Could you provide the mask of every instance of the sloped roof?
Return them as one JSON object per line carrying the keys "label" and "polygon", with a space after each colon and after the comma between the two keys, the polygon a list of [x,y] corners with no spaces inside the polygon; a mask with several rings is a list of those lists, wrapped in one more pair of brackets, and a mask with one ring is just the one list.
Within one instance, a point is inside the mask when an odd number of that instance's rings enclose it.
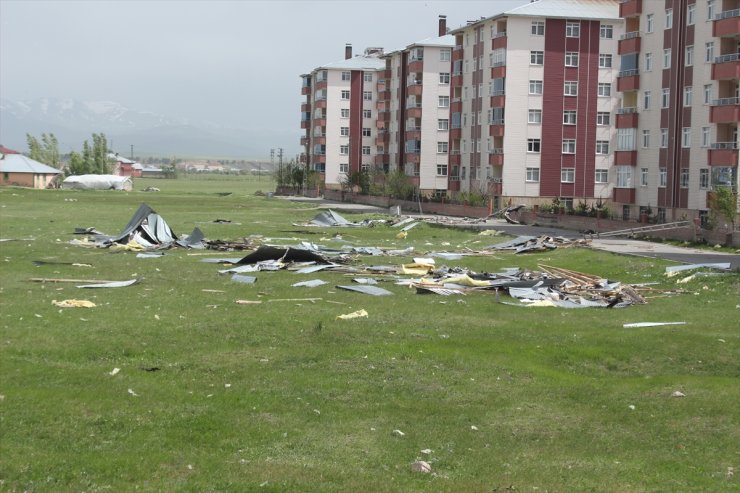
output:
{"label": "sloped roof", "polygon": [[7,173],[23,173],[46,174],[58,174],[62,171],[49,166],[29,158],[21,154],[6,154],[0,161],[0,172]]}
{"label": "sloped roof", "polygon": [[448,35],[427,38],[417,42],[412,43],[407,47],[422,46],[428,46],[451,47],[455,47],[455,36],[447,34]]}
{"label": "sloped roof", "polygon": [[329,63],[316,68],[318,69],[335,69],[358,70],[381,70],[385,68],[385,61],[379,58],[360,55],[352,57],[352,58]]}
{"label": "sloped roof", "polygon": [[19,152],[12,149],[6,147],[0,144],[0,154],[19,154]]}

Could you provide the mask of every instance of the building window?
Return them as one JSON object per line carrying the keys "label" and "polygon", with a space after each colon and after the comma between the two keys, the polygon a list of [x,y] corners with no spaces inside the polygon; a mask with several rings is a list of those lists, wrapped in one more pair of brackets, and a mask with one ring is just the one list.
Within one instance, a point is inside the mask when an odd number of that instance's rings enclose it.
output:
{"label": "building window", "polygon": [[602,68],[612,68],[612,55],[610,54],[600,54],[599,57],[599,67]]}
{"label": "building window", "polygon": [[364,82],[373,82],[373,74],[371,73],[366,72],[363,74],[363,78]]}
{"label": "building window", "polygon": [[526,168],[526,181],[529,182],[539,182],[539,172],[540,172],[539,168],[533,168],[529,167],[531,168]]}
{"label": "building window", "polygon": [[347,174],[349,171],[349,163],[340,163],[339,168],[340,173],[344,173]]}
{"label": "building window", "polygon": [[646,17],[646,33],[652,33],[654,30],[654,14],[647,14]]}
{"label": "building window", "polygon": [[648,129],[643,129],[642,132],[642,148],[649,148],[650,146],[650,130]]}
{"label": "building window", "polygon": [[363,100],[368,101],[372,101],[372,92],[370,91],[364,91],[363,94]]}
{"label": "building window", "polygon": [[709,187],[709,169],[707,168],[703,168],[699,170],[699,188],[702,189],[708,189]]}
{"label": "building window", "polygon": [[711,104],[712,98],[712,85],[710,84],[706,84],[708,85],[704,85],[703,92],[704,96],[703,100],[704,104]]}
{"label": "building window", "polygon": [[545,22],[541,21],[533,21],[531,24],[531,35],[539,36],[543,36],[544,35],[545,27]]}
{"label": "building window", "polygon": [[666,9],[665,12],[665,29],[670,29],[672,28],[673,18],[673,10],[671,9]]}
{"label": "building window", "polygon": [[705,62],[708,63],[713,63],[714,61],[714,42],[708,42],[706,43],[705,44]]}
{"label": "building window", "polygon": [[561,183],[574,183],[575,181],[575,168],[562,168],[561,171]]}
{"label": "building window", "polygon": [[667,168],[665,167],[660,167],[659,170],[659,175],[658,186],[662,188],[665,188],[667,184]]}
{"label": "building window", "polygon": [[540,109],[529,109],[528,112],[528,123],[535,124],[541,124],[542,120],[542,110]]}
{"label": "building window", "polygon": [[578,52],[566,52],[565,57],[565,66],[572,67],[577,67],[578,65]]}
{"label": "building window", "polygon": [[671,49],[669,48],[663,50],[663,68],[668,70],[671,66]]}
{"label": "building window", "polygon": [[350,110],[346,108],[342,108],[340,111],[341,118],[349,118],[350,116]]}
{"label": "building window", "polygon": [[647,73],[648,72],[652,71],[653,63],[653,58],[652,53],[645,53],[644,58],[644,69]]}
{"label": "building window", "polygon": [[663,148],[667,148],[668,146],[668,129],[666,128],[661,128],[660,131],[660,147]]}
{"label": "building window", "polygon": [[580,23],[578,22],[566,22],[566,37],[577,38],[580,36]]}
{"label": "building window", "polygon": [[709,127],[702,127],[702,139],[701,146],[706,148],[710,146],[710,142],[711,128]]}
{"label": "building window", "polygon": [[596,154],[599,155],[605,155],[609,154],[609,141],[607,140],[597,140],[596,143]]}
{"label": "building window", "polygon": [[687,8],[687,25],[694,25],[696,21],[696,4],[689,4]]}
{"label": "building window", "polygon": [[635,139],[636,129],[632,128],[618,128],[617,131],[617,145],[616,150],[621,151],[630,151],[635,150]]}
{"label": "building window", "polygon": [[711,21],[715,20],[715,0],[707,0],[707,21]]}
{"label": "building window", "polygon": [[445,84],[445,85],[450,83],[450,73],[445,73],[443,72],[439,74],[439,84]]}
{"label": "building window", "polygon": [[606,169],[596,169],[595,172],[595,183],[599,184],[603,184],[608,183],[608,170]]}
{"label": "building window", "polygon": [[661,95],[661,108],[665,109],[669,107],[670,105],[670,89],[668,88],[662,88]]}
{"label": "building window", "polygon": [[541,142],[540,139],[537,139],[531,138],[527,140],[527,152],[532,153],[540,153]]}
{"label": "building window", "polygon": [[569,96],[577,96],[578,90],[578,82],[576,81],[565,81],[564,86],[564,95]]}
{"label": "building window", "polygon": [[437,167],[437,176],[447,176],[448,170],[448,166],[445,164],[437,164],[436,169]]}
{"label": "building window", "polygon": [[686,67],[693,66],[694,58],[694,47],[692,46],[687,46],[685,49],[685,58],[684,62]]}
{"label": "building window", "polygon": [[449,120],[447,119],[438,119],[438,130],[443,131],[445,131],[449,129]]}
{"label": "building window", "polygon": [[340,145],[340,155],[348,155],[349,153],[349,145]]}
{"label": "building window", "polygon": [[647,187],[648,185],[648,168],[641,168],[640,180],[640,186],[643,187]]}
{"label": "building window", "polygon": [[543,81],[541,80],[530,80],[529,83],[529,94],[533,94],[540,95],[543,93]]}
{"label": "building window", "polygon": [[451,50],[447,49],[441,49],[440,52],[440,61],[450,61],[451,59]]}
{"label": "building window", "polygon": [[370,155],[371,153],[371,147],[369,146],[362,146],[362,155]]}
{"label": "building window", "polygon": [[533,65],[543,65],[544,63],[544,52],[542,51],[531,51],[530,54],[530,64]]}
{"label": "building window", "polygon": [[644,91],[643,96],[643,106],[645,110],[649,110],[651,106],[651,91]]}
{"label": "building window", "polygon": [[575,154],[576,148],[576,140],[574,139],[563,139],[562,142],[562,153],[565,154]]}
{"label": "building window", "polygon": [[371,137],[371,128],[367,127],[363,127],[362,132],[363,137]]}
{"label": "building window", "polygon": [[349,127],[340,127],[340,136],[344,137],[348,137],[349,135]]}
{"label": "building window", "polygon": [[570,125],[575,125],[577,122],[577,114],[576,110],[564,110],[563,113],[563,124]]}
{"label": "building window", "polygon": [[682,132],[682,146],[683,148],[687,148],[691,147],[691,127],[683,127]]}
{"label": "building window", "polygon": [[689,188],[689,169],[687,168],[681,168],[680,175],[680,188]]}
{"label": "building window", "polygon": [[603,39],[613,39],[613,25],[606,25],[602,24],[600,27],[600,38]]}
{"label": "building window", "polygon": [[597,112],[597,125],[610,125],[610,113],[608,112]]}
{"label": "building window", "polygon": [[344,81],[350,81],[351,75],[352,74],[348,71],[342,71],[341,74],[341,80]]}
{"label": "building window", "polygon": [[502,66],[506,64],[506,48],[498,48],[493,51],[490,55],[490,62],[492,67]]}
{"label": "building window", "polygon": [[350,98],[350,91],[348,90],[342,90],[341,93],[341,99],[344,100],[349,100]]}
{"label": "building window", "polygon": [[372,117],[372,110],[368,109],[363,109],[363,118],[367,119],[371,119]]}
{"label": "building window", "polygon": [[612,84],[610,83],[600,83],[602,82],[598,83],[598,96],[605,97],[611,97],[612,88]]}
{"label": "building window", "polygon": [[687,107],[692,105],[693,93],[693,87],[691,86],[685,86],[684,89],[683,105]]}
{"label": "building window", "polygon": [[631,180],[632,170],[631,166],[616,166],[616,187],[621,188],[631,188],[632,186]]}
{"label": "building window", "polygon": [[438,99],[438,107],[449,107],[450,103],[450,97],[448,96],[439,96]]}

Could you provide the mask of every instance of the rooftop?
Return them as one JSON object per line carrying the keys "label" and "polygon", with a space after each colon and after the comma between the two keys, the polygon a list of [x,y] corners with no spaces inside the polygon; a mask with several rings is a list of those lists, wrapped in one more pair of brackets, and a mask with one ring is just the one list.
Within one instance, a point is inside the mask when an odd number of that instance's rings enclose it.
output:
{"label": "rooftop", "polygon": [[0,172],[7,173],[24,173],[47,174],[58,174],[62,172],[57,169],[41,163],[21,154],[5,154],[1,160],[0,158]]}

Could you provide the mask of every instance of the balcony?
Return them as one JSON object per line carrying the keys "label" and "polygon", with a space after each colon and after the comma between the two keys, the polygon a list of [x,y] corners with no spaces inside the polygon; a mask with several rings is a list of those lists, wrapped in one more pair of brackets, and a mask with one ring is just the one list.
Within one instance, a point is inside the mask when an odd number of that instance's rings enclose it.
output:
{"label": "balcony", "polygon": [[377,118],[375,124],[378,131],[385,131],[385,130],[387,127],[386,122],[382,120],[378,119]]}
{"label": "balcony", "polygon": [[737,142],[720,142],[718,143],[713,143],[709,149],[708,164],[711,166],[719,166],[738,167],[738,146]]}
{"label": "balcony", "polygon": [[410,140],[421,140],[421,131],[420,127],[410,127],[406,129],[405,134],[405,138],[407,141]]}
{"label": "balcony", "polygon": [[314,108],[317,109],[322,108],[326,108],[327,106],[327,101],[324,97],[324,99],[316,100],[314,104]]}
{"label": "balcony", "polygon": [[326,143],[326,137],[323,135],[319,135],[321,136],[314,136],[313,140],[313,144],[316,145],[325,145]]}
{"label": "balcony", "polygon": [[504,158],[503,149],[493,149],[489,151],[488,164],[492,166],[503,166],[504,162]]}
{"label": "balcony", "polygon": [[725,11],[716,15],[713,24],[713,37],[733,37],[740,34],[740,9],[736,9],[734,10]]}
{"label": "balcony", "polygon": [[384,164],[385,164],[387,156],[386,154],[378,154],[374,156],[373,161],[375,165],[380,166]]}
{"label": "balcony", "polygon": [[327,80],[323,80],[321,81],[317,81],[315,85],[315,89],[316,91],[327,88],[328,84]]}
{"label": "balcony", "polygon": [[457,45],[453,48],[452,57],[452,61],[462,60],[464,56],[464,52],[463,47],[462,45]]}
{"label": "balcony", "polygon": [[378,120],[382,122],[389,122],[390,120],[390,111],[388,110],[383,110],[378,112]]}
{"label": "balcony", "polygon": [[715,58],[714,64],[712,66],[712,80],[740,79],[740,54],[727,54]]}
{"label": "balcony", "polygon": [[406,111],[406,114],[407,118],[421,118],[422,114],[422,108],[419,106],[415,106],[413,107],[408,107]]}
{"label": "balcony", "polygon": [[451,86],[454,87],[462,87],[463,83],[463,77],[462,73],[453,73],[451,80]]}
{"label": "balcony", "polygon": [[641,39],[639,31],[633,31],[625,34],[621,36],[618,45],[618,54],[621,55],[631,53],[636,53],[640,52],[641,46]]}
{"label": "balcony", "polygon": [[460,127],[451,126],[449,132],[449,137],[450,141],[454,140],[458,140],[462,137],[462,132]]}
{"label": "balcony", "polygon": [[413,73],[416,72],[422,72],[423,70],[423,60],[410,60],[408,64],[408,70]]}
{"label": "balcony", "polygon": [[388,134],[386,132],[382,132],[377,135],[375,141],[375,145],[377,146],[381,146],[385,144],[386,138]]}
{"label": "balcony", "polygon": [[710,109],[710,123],[735,123],[740,121],[740,98],[734,97],[736,98],[726,98],[714,100]]}
{"label": "balcony", "polygon": [[488,186],[490,195],[497,196],[502,196],[502,190],[503,186],[501,178],[488,178],[489,183]]}
{"label": "balcony", "polygon": [[638,128],[638,118],[639,114],[636,107],[626,107],[617,109],[616,128]]}
{"label": "balcony", "polygon": [[310,112],[311,110],[311,104],[309,103],[304,103],[302,104],[301,105],[301,112]]}
{"label": "balcony", "polygon": [[494,91],[490,98],[490,107],[505,107],[505,91],[500,90],[498,91]]}
{"label": "balcony", "polygon": [[501,48],[507,48],[507,35],[506,31],[502,31],[504,32],[499,32],[494,35],[492,39],[492,48],[493,50]]}
{"label": "balcony", "polygon": [[613,190],[613,200],[615,203],[626,204],[635,204],[635,188],[616,188],[616,186]]}
{"label": "balcony", "polygon": [[631,17],[642,14],[642,0],[627,0],[620,3],[619,8],[619,16],[623,18]]}
{"label": "balcony", "polygon": [[404,155],[406,163],[413,163],[415,164],[420,162],[420,151],[416,152],[406,152]]}
{"label": "balcony", "polygon": [[301,89],[301,95],[309,95],[311,92],[311,87],[309,86],[303,86]]}
{"label": "balcony", "polygon": [[615,158],[614,165],[624,165],[637,166],[637,151],[629,151],[619,150],[614,152]]}
{"label": "balcony", "polygon": [[300,144],[301,146],[305,146],[309,144],[309,138],[305,136],[302,136],[300,139]]}
{"label": "balcony", "polygon": [[630,70],[620,71],[618,75],[617,84],[617,91],[621,92],[632,91],[638,90],[640,86],[640,80],[639,71],[636,69]]}
{"label": "balcony", "polygon": [[301,123],[301,129],[308,129],[309,127],[309,121],[305,120],[302,120]]}
{"label": "balcony", "polygon": [[453,150],[452,149],[448,158],[448,162],[450,166],[454,165],[459,166],[461,161],[461,157],[459,153],[459,151]]}
{"label": "balcony", "polygon": [[505,78],[506,76],[506,66],[505,62],[500,62],[500,64],[498,65],[494,65],[491,69],[491,79]]}
{"label": "balcony", "polygon": [[418,83],[412,84],[407,87],[407,95],[412,96],[418,96],[422,95],[423,91],[423,86],[420,81]]}
{"label": "balcony", "polygon": [[460,177],[458,176],[449,176],[448,179],[448,184],[447,188],[449,192],[450,191],[455,192],[460,190]]}
{"label": "balcony", "polygon": [[503,137],[505,132],[505,123],[503,119],[499,120],[494,120],[490,122],[489,132],[489,136],[494,137]]}
{"label": "balcony", "polygon": [[316,127],[318,126],[326,128],[326,123],[327,121],[325,117],[318,117],[313,119],[313,126]]}

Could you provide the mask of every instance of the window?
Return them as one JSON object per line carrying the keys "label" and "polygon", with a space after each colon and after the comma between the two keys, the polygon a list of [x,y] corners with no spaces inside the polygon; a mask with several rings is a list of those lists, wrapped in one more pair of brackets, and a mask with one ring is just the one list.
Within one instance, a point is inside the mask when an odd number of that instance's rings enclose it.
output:
{"label": "window", "polygon": [[448,170],[448,166],[445,164],[437,164],[436,169],[437,167],[437,176],[447,176]]}
{"label": "window", "polygon": [[635,150],[635,142],[636,128],[618,128],[617,131],[617,145],[616,150],[621,151],[630,151]]}
{"label": "window", "polygon": [[710,145],[711,132],[711,128],[709,127],[702,127],[702,135],[701,146],[704,147],[709,147]]}
{"label": "window", "polygon": [[598,83],[598,96],[605,97],[610,97],[611,95],[612,84],[610,83],[600,83],[602,82]]}
{"label": "window", "polygon": [[369,146],[362,146],[362,155],[370,155],[371,153],[371,147]]}
{"label": "window", "polygon": [[363,94],[363,100],[368,101],[372,101],[372,92],[370,91],[364,91]]}
{"label": "window", "polygon": [[349,100],[350,98],[350,91],[348,90],[342,90],[341,93],[341,99],[344,100]]}
{"label": "window", "polygon": [[649,148],[650,146],[650,130],[648,129],[643,129],[642,132],[642,148]]}
{"label": "window", "polygon": [[680,188],[688,188],[689,186],[689,169],[687,168],[681,168],[680,175]]}
{"label": "window", "polygon": [[449,129],[449,120],[447,119],[438,119],[438,130],[443,131],[445,131]]}
{"label": "window", "polygon": [[684,89],[683,105],[687,107],[692,105],[693,94],[693,90],[692,86],[685,86]]}
{"label": "window", "polygon": [[372,117],[372,110],[368,109],[363,109],[363,118],[367,119],[371,119]]}
{"label": "window", "polygon": [[373,82],[373,74],[371,73],[366,72],[363,74],[363,78],[364,82]]}
{"label": "window", "polygon": [[603,39],[613,39],[613,25],[601,25],[600,28],[600,38]]}
{"label": "window", "polygon": [[450,61],[451,59],[451,50],[449,49],[441,49],[440,52],[440,61]]}
{"label": "window", "polygon": [[662,88],[661,95],[661,108],[668,108],[670,104],[670,89],[668,88]]}
{"label": "window", "polygon": [[542,51],[531,51],[530,54],[530,64],[533,65],[543,65],[544,61],[544,52]]}
{"label": "window", "polygon": [[665,12],[665,29],[670,29],[672,28],[673,18],[673,10],[671,9],[666,9]]}
{"label": "window", "polygon": [[526,168],[526,181],[529,182],[539,182],[539,172],[540,172],[539,168],[533,168],[529,167],[531,168]]}
{"label": "window", "polygon": [[324,173],[326,164],[324,163],[315,163],[313,166],[315,171],[319,172],[320,173]]}
{"label": "window", "polygon": [[348,155],[349,153],[349,145],[340,145],[340,155]]}
{"label": "window", "polygon": [[341,173],[345,173],[345,174],[349,172],[349,164],[347,163],[340,163],[339,168],[339,172]]}
{"label": "window", "polygon": [[577,115],[576,110],[564,110],[563,113],[563,124],[570,125],[575,125],[577,122]]}
{"label": "window", "polygon": [[363,127],[362,132],[363,137],[371,137],[371,128],[367,127]]}
{"label": "window", "polygon": [[342,71],[341,74],[341,80],[344,81],[350,81],[351,75],[352,74],[348,71]]}
{"label": "window", "polygon": [[535,124],[541,124],[542,122],[542,110],[540,109],[529,109],[528,112],[528,123]]}
{"label": "window", "polygon": [[608,112],[597,112],[597,125],[610,125],[610,113]]}
{"label": "window", "polygon": [[616,187],[621,188],[631,188],[632,184],[631,180],[632,170],[631,166],[616,166]]}
{"label": "window", "polygon": [[531,138],[527,140],[527,152],[534,153],[540,153],[541,142],[540,139],[537,139]]}
{"label": "window", "polygon": [[344,137],[348,137],[349,135],[349,127],[340,127],[340,136]]}
{"label": "window", "polygon": [[531,24],[531,35],[539,36],[543,36],[544,34],[545,27],[545,23],[542,21],[533,21]]}
{"label": "window", "polygon": [[694,47],[692,46],[687,46],[685,49],[685,58],[684,62],[686,67],[693,66],[694,60]]}
{"label": "window", "polygon": [[687,148],[691,147],[691,127],[683,127],[682,130],[682,146],[683,148]]}
{"label": "window", "polygon": [[343,108],[340,110],[341,118],[349,118],[350,116],[350,110],[346,108]]}
{"label": "window", "polygon": [[704,94],[703,100],[704,104],[711,104],[712,100],[712,84],[708,84],[703,86],[703,96]]}
{"label": "window", "polygon": [[578,82],[576,81],[565,81],[564,86],[564,95],[569,96],[577,96],[578,90]]}
{"label": "window", "polygon": [[668,70],[671,66],[671,49],[669,48],[663,50],[663,68]]}
{"label": "window", "polygon": [[449,84],[450,82],[450,73],[447,73],[443,72],[439,74],[439,84]]}
{"label": "window", "polygon": [[566,52],[565,57],[565,66],[573,67],[577,67],[578,65],[578,52]]}
{"label": "window", "polygon": [[712,22],[715,18],[715,0],[707,0],[707,20]]}
{"label": "window", "polygon": [[667,148],[668,146],[668,129],[666,128],[661,128],[660,131],[660,147],[663,148]]}
{"label": "window", "polygon": [[562,153],[565,154],[575,154],[576,146],[576,140],[574,139],[563,139],[562,142]]}
{"label": "window", "polygon": [[713,63],[714,61],[714,42],[708,42],[706,43],[705,44],[705,62],[708,63]]}
{"label": "window", "polygon": [[561,171],[561,182],[564,183],[574,183],[575,181],[575,168],[562,168]]}
{"label": "window", "polygon": [[689,4],[687,8],[687,22],[686,20],[687,25],[694,25],[696,21],[696,4]]}
{"label": "window", "polygon": [[648,72],[652,71],[653,63],[653,58],[652,53],[645,53],[644,58],[644,69],[647,73]]}
{"label": "window", "polygon": [[646,19],[646,33],[652,33],[654,30],[654,14],[647,14]]}
{"label": "window", "polygon": [[449,107],[450,103],[450,97],[448,96],[439,96],[438,99],[438,106],[441,107]]}
{"label": "window", "polygon": [[534,94],[541,95],[543,92],[543,81],[541,80],[530,80],[529,83],[529,94]]}
{"label": "window", "polygon": [[612,55],[610,54],[600,54],[599,57],[599,67],[602,68],[612,68]]}
{"label": "window", "polygon": [[506,48],[498,48],[493,51],[490,55],[490,62],[492,67],[502,66],[506,64]]}
{"label": "window", "polygon": [[608,170],[606,169],[596,169],[595,172],[595,183],[602,184],[608,183]]}
{"label": "window", "polygon": [[641,168],[640,181],[640,186],[643,187],[647,187],[648,185],[648,168]]}
{"label": "window", "polygon": [[645,110],[649,110],[651,106],[651,91],[644,91],[643,96],[643,106]]}
{"label": "window", "polygon": [[448,150],[448,142],[447,142],[442,141],[437,143],[437,153],[442,154],[447,154]]}
{"label": "window", "polygon": [[609,141],[607,140],[597,140],[596,143],[596,154],[599,155],[605,155],[609,154]]}
{"label": "window", "polygon": [[709,169],[707,168],[703,168],[699,170],[699,188],[702,189],[708,189],[709,187]]}
{"label": "window", "polygon": [[580,36],[580,23],[578,22],[566,22],[566,37],[569,37],[576,38]]}

